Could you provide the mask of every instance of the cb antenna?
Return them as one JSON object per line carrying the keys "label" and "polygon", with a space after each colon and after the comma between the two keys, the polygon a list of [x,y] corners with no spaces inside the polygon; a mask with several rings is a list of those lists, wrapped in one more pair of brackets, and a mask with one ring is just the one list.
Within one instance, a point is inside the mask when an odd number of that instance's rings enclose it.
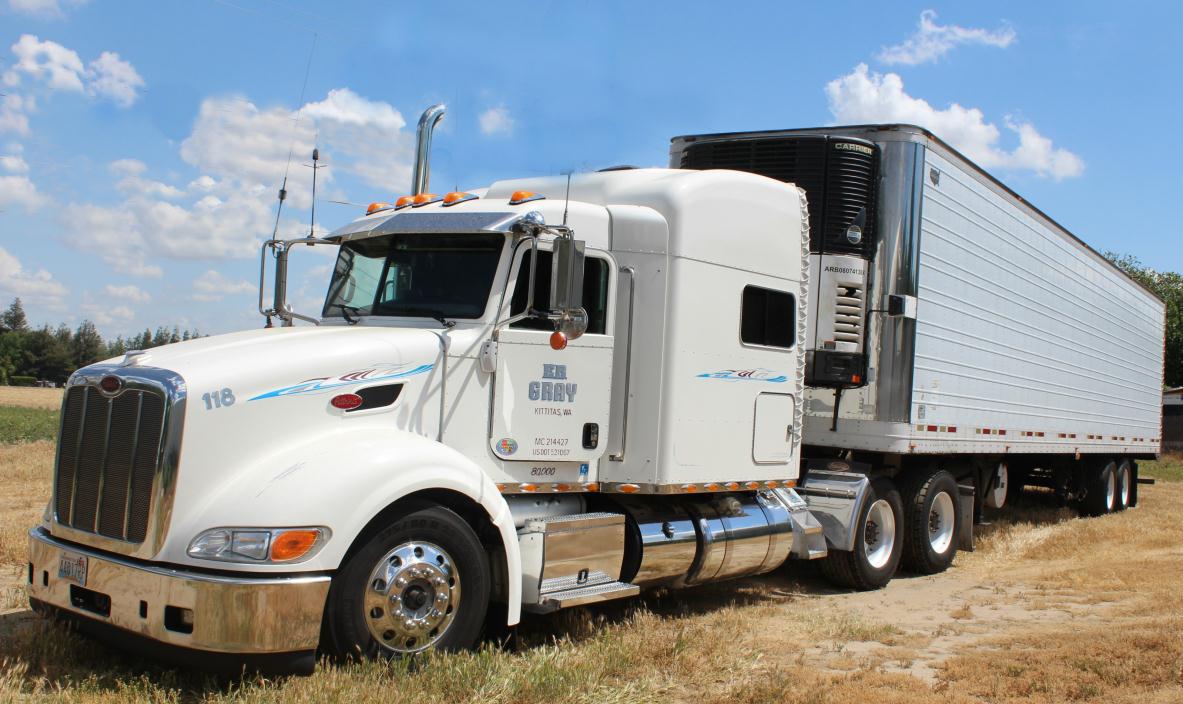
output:
{"label": "cb antenna", "polygon": [[571,181],[573,170],[568,170],[566,173],[567,177],[566,192],[565,198],[563,220],[562,225],[566,228],[568,217],[569,201]]}
{"label": "cb antenna", "polygon": [[317,171],[321,168],[318,164],[319,156],[319,149],[314,147],[312,154],[312,162],[311,167],[313,171],[312,186],[312,194],[311,217],[309,237],[314,237],[315,220],[316,194]]}

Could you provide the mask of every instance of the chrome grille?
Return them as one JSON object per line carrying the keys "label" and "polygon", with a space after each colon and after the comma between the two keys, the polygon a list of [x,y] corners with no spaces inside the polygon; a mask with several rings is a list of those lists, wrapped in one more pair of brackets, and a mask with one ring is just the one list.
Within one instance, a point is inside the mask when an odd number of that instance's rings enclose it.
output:
{"label": "chrome grille", "polygon": [[134,543],[142,543],[147,535],[154,483],[161,457],[165,404],[163,394],[141,389],[128,389],[111,398],[89,384],[69,387],[64,404],[55,477],[55,508],[58,523],[73,529]]}

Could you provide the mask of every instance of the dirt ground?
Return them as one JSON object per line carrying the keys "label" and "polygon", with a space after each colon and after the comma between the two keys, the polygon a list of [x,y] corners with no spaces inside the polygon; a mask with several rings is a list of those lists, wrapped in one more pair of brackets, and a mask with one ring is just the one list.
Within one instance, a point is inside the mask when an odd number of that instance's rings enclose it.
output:
{"label": "dirt ground", "polygon": [[635,600],[527,619],[513,642],[488,644],[476,653],[425,657],[413,663],[322,664],[312,677],[216,682],[114,653],[30,614],[22,588],[26,530],[39,519],[49,493],[53,446],[48,441],[0,447],[0,700],[328,702],[379,698],[389,702],[841,702],[1183,702],[1183,501],[1183,481],[1142,486],[1139,508],[1103,518],[1080,518],[1045,494],[1030,492],[1021,504],[991,516],[991,525],[979,527],[976,552],[960,554],[950,572],[933,576],[899,575],[886,589],[864,593],[836,591],[819,578],[813,565],[794,563],[771,575],[677,592],[656,592]]}

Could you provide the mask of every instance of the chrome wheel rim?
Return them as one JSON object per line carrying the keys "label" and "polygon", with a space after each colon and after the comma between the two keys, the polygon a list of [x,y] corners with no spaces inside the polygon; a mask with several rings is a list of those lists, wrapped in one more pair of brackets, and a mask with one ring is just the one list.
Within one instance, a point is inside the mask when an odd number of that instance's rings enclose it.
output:
{"label": "chrome wheel rim", "polygon": [[952,544],[953,533],[955,524],[955,510],[952,497],[946,492],[942,491],[936,495],[931,506],[928,518],[928,533],[930,545],[933,551],[939,555],[945,554]]}
{"label": "chrome wheel rim", "polygon": [[1108,468],[1106,483],[1106,510],[1113,510],[1116,500],[1116,467],[1111,463]]}
{"label": "chrome wheel rim", "polygon": [[873,503],[868,511],[863,531],[865,556],[871,567],[877,569],[881,568],[889,562],[894,547],[896,528],[895,518],[890,505],[886,500],[878,499]]}
{"label": "chrome wheel rim", "polygon": [[1130,490],[1130,475],[1129,466],[1124,463],[1118,467],[1118,489],[1121,505],[1124,506],[1128,505]]}
{"label": "chrome wheel rim", "polygon": [[366,583],[363,604],[365,621],[371,634],[380,647],[399,655],[421,652],[435,645],[447,631],[460,604],[461,587],[460,576],[450,555],[440,547],[429,542],[415,541],[401,544],[387,553],[374,566]]}

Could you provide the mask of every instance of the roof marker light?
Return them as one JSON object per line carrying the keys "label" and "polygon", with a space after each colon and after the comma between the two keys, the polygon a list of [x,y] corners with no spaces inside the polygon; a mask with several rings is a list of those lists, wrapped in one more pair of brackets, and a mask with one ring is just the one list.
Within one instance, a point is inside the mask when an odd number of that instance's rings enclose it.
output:
{"label": "roof marker light", "polygon": [[379,211],[387,209],[391,207],[389,203],[381,202],[373,202],[368,206],[367,211],[367,215],[369,215]]}
{"label": "roof marker light", "polygon": [[401,197],[397,199],[394,206],[395,210],[399,210],[403,208],[407,207],[413,204],[414,200],[414,196],[408,195]]}
{"label": "roof marker light", "polygon": [[412,201],[412,207],[418,208],[428,204],[440,201],[442,197],[435,194],[427,193],[420,193],[422,194],[415,195]]}
{"label": "roof marker light", "polygon": [[515,205],[538,200],[545,199],[544,195],[539,194],[529,191],[521,190],[513,193],[510,198],[509,205]]}
{"label": "roof marker light", "polygon": [[477,199],[479,197],[474,194],[466,192],[460,192],[450,192],[444,196],[442,205],[445,207],[451,206],[466,201]]}

